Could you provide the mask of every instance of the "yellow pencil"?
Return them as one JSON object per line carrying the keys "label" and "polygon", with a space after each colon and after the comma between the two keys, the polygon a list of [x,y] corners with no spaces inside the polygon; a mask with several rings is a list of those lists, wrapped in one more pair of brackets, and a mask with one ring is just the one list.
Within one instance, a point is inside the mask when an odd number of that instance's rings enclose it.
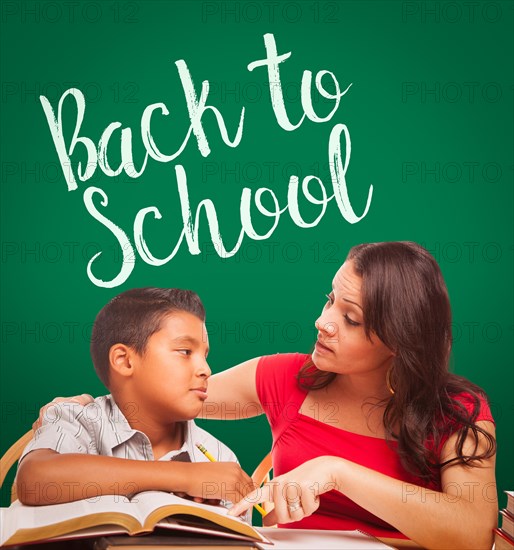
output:
{"label": "yellow pencil", "polygon": [[[216,460],[202,444],[196,443],[196,447],[207,457],[209,461],[214,462],[216,462]],[[268,513],[258,504],[254,504],[255,509],[263,516],[264,516]]]}

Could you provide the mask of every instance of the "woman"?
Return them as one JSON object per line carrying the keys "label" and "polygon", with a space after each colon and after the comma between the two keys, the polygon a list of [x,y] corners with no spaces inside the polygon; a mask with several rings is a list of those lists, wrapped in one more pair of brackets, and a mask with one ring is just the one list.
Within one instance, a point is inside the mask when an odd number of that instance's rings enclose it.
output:
{"label": "woman", "polygon": [[451,314],[447,290],[437,263],[426,250],[412,242],[363,244],[353,248],[335,276],[327,303],[316,323],[318,338],[312,355],[286,354],[253,359],[212,377],[209,382],[209,401],[204,418],[220,418],[221,403],[228,409],[267,415],[273,434],[274,481],[248,495],[230,511],[238,516],[258,501],[271,500],[276,507],[264,521],[291,528],[360,529],[377,536],[406,536],[426,548],[490,548],[497,519],[497,501],[494,469],[496,449],[494,423],[483,391],[468,381],[447,371],[451,347]]}

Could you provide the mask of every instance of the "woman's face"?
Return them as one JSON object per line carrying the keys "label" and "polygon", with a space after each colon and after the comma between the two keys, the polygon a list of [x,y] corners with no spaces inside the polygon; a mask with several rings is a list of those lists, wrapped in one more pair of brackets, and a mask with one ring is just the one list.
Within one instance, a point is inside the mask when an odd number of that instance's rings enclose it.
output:
{"label": "woman's face", "polygon": [[387,371],[394,355],[392,351],[372,332],[370,341],[365,335],[361,292],[362,278],[355,272],[352,261],[346,261],[338,271],[333,280],[333,287],[323,311],[315,324],[318,331],[318,337],[312,359],[318,369],[339,374],[362,374],[375,372],[379,370]]}

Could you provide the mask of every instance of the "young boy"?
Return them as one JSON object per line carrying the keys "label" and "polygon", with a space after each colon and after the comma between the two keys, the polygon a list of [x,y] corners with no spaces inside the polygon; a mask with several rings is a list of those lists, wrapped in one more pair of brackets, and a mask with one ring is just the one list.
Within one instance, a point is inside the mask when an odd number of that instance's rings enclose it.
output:
{"label": "young boy", "polygon": [[[17,475],[17,493],[21,503],[31,505],[55,504],[107,494],[127,495],[148,490],[159,490],[186,494],[192,497],[237,501],[251,491],[251,480],[236,462],[236,457],[228,448],[193,422],[207,396],[210,369],[207,363],[208,342],[205,324],[205,310],[198,296],[192,291],[173,289],[143,288],[126,291],[113,299],[98,314],[93,328],[90,350],[96,373],[112,394],[98,398],[84,408],[70,402],[49,407],[42,425],[22,454]],[[210,463],[195,445],[202,444],[219,461]]]}

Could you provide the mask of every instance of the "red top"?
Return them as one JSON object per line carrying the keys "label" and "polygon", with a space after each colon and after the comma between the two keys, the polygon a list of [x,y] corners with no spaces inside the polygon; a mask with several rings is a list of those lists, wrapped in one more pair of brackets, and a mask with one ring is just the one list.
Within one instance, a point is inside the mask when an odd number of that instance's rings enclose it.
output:
{"label": "red top", "polygon": [[[417,485],[440,491],[440,482],[428,483],[407,472],[402,465],[395,450],[397,446],[395,441],[387,443],[384,439],[345,431],[332,425],[304,415],[298,412],[308,392],[298,387],[296,375],[310,355],[298,354],[280,354],[262,357],[258,363],[256,381],[258,396],[271,427],[273,438],[272,452],[274,476],[281,475],[316,457],[323,456],[339,456],[394,478]],[[374,536],[404,537],[396,529],[358,505],[340,492],[333,490],[320,496],[320,507],[314,514],[298,522],[280,525],[289,528],[347,530],[361,529]],[[494,421],[486,400],[481,399],[481,408],[477,420]],[[468,410],[472,410],[472,401],[463,394],[460,400]],[[331,415],[328,409],[325,415]]]}

